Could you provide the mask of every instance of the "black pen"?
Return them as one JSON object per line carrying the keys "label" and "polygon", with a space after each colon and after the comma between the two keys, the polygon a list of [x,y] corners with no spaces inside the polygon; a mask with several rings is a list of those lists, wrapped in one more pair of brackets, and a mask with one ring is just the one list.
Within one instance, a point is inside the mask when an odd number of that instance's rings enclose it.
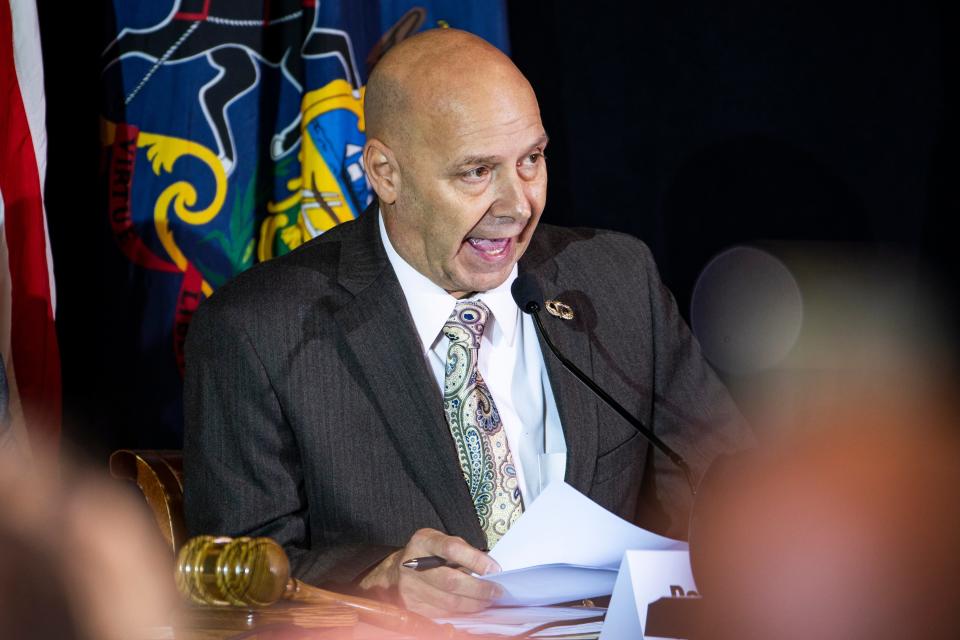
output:
{"label": "black pen", "polygon": [[407,560],[402,562],[402,566],[417,571],[422,571],[442,567],[447,567],[455,569],[461,568],[459,564],[449,562],[445,559],[439,556],[426,556]]}

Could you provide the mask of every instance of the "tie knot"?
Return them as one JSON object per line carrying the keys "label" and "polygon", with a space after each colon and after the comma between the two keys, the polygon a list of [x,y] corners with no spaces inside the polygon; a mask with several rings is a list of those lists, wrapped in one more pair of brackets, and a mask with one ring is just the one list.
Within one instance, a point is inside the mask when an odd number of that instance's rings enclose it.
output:
{"label": "tie knot", "polygon": [[476,300],[472,301],[459,301],[454,310],[444,326],[443,333],[452,343],[467,343],[470,348],[479,348],[480,340],[490,313],[489,308],[481,301]]}

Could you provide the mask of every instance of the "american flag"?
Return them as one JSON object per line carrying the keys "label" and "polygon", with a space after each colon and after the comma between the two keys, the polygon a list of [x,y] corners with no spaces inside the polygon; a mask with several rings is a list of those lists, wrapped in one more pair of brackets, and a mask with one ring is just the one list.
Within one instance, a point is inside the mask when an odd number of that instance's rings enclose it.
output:
{"label": "american flag", "polygon": [[0,0],[0,171],[0,349],[9,399],[8,415],[0,417],[0,444],[3,448],[18,447],[27,453],[31,447],[56,447],[59,438],[61,409],[60,364],[54,321],[56,306],[52,258],[43,199],[47,152],[43,71],[36,4],[34,0]]}

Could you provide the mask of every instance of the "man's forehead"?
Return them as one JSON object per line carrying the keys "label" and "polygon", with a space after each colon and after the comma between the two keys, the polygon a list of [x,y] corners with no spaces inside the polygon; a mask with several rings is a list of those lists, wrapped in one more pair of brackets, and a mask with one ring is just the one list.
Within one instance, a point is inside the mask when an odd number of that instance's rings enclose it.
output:
{"label": "man's forehead", "polygon": [[416,127],[422,129],[424,136],[433,146],[448,149],[451,155],[458,156],[475,155],[479,156],[505,153],[536,145],[545,135],[536,99],[528,85],[508,92],[501,87],[492,90],[464,91],[442,97],[432,106],[426,101],[416,106]]}

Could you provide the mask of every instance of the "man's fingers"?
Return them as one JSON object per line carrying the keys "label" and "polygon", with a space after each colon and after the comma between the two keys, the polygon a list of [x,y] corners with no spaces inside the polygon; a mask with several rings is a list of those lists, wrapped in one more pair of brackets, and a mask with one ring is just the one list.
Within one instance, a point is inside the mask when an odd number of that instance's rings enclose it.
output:
{"label": "man's fingers", "polygon": [[404,559],[427,556],[438,556],[461,566],[463,570],[446,567],[417,571],[400,567],[398,578],[398,592],[405,605],[412,610],[422,614],[434,616],[451,612],[468,613],[480,611],[488,607],[501,593],[500,587],[494,583],[475,578],[471,573],[482,575],[499,571],[499,566],[485,553],[471,546],[461,538],[453,537],[432,529],[421,529],[414,534],[403,552]]}
{"label": "man's fingers", "polygon": [[418,577],[426,583],[443,592],[489,603],[501,595],[501,589],[497,584],[479,579],[463,572],[450,568],[444,567],[421,572]]}
{"label": "man's fingers", "polygon": [[483,610],[491,604],[490,595],[492,591],[489,587],[497,587],[448,568],[443,568],[423,572],[427,574],[441,572],[457,574],[463,578],[479,583],[482,588],[478,590],[482,597],[474,597],[461,593],[464,591],[471,592],[471,588],[462,584],[455,578],[443,576],[435,582],[429,582],[418,577],[401,580],[400,592],[406,607],[418,613],[434,617],[451,613],[471,613]]}
{"label": "man's fingers", "polygon": [[449,536],[436,531],[424,537],[423,543],[429,554],[443,557],[449,562],[458,564],[473,573],[480,575],[499,572],[499,565],[485,553],[473,547],[461,538]]}

